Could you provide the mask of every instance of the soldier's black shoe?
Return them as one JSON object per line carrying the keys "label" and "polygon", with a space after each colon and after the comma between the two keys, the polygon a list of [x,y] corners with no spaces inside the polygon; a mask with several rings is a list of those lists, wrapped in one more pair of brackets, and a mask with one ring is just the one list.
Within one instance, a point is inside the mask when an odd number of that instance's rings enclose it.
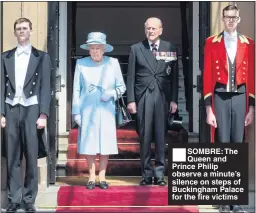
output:
{"label": "soldier's black shoe", "polygon": [[152,185],[152,178],[150,177],[143,177],[141,181],[140,180],[140,184],[141,186]]}
{"label": "soldier's black shoe", "polygon": [[242,207],[238,205],[234,205],[233,208],[233,213],[244,213],[245,212],[243,208]]}
{"label": "soldier's black shoe", "polygon": [[222,213],[230,213],[230,206],[228,205],[221,205],[219,209],[219,212]]}
{"label": "soldier's black shoe", "polygon": [[166,184],[165,180],[163,179],[165,178],[160,178],[154,177],[154,185],[165,186]]}
{"label": "soldier's black shoe", "polygon": [[7,208],[6,213],[13,213],[17,211],[19,208],[20,210],[20,204],[16,203],[10,203]]}
{"label": "soldier's black shoe", "polygon": [[35,206],[31,203],[27,203],[24,205],[26,213],[35,213],[36,211],[36,210]]}

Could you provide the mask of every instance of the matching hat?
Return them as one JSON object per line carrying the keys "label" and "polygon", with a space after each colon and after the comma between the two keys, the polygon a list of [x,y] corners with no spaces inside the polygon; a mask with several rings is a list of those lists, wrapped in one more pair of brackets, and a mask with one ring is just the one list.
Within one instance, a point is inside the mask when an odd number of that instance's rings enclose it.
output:
{"label": "matching hat", "polygon": [[105,47],[105,52],[111,52],[113,50],[113,46],[109,44],[107,44],[106,39],[106,35],[104,33],[98,32],[91,32],[90,34],[89,32],[86,43],[81,45],[80,48],[87,50],[89,50],[89,45],[94,44],[103,44]]}

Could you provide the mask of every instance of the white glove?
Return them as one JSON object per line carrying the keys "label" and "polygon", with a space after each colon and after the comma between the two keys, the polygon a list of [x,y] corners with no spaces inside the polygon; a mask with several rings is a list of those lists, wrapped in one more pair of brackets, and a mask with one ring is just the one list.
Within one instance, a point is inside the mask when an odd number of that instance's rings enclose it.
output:
{"label": "white glove", "polygon": [[101,100],[106,102],[109,101],[113,96],[114,100],[116,96],[116,91],[114,90],[110,90],[106,91],[102,94],[101,99]]}
{"label": "white glove", "polygon": [[80,128],[81,126],[81,115],[80,114],[76,114],[74,117],[75,122],[77,123]]}

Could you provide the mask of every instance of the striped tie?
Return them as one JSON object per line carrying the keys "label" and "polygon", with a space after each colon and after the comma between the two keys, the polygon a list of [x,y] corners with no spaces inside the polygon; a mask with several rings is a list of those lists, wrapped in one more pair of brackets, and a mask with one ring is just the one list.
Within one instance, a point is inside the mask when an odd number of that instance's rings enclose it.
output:
{"label": "striped tie", "polygon": [[152,51],[154,55],[155,56],[156,56],[157,48],[156,49],[157,45],[154,43],[151,44],[152,47]]}

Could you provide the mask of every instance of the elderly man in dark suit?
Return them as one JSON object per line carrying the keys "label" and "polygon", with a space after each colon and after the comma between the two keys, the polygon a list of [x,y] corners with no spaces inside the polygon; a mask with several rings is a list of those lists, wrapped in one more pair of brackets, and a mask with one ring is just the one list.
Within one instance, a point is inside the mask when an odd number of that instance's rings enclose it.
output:
{"label": "elderly man in dark suit", "polygon": [[[165,161],[165,137],[168,112],[176,113],[177,107],[178,85],[178,75],[177,50],[175,46],[169,42],[160,39],[159,37],[162,33],[162,23],[160,19],[152,17],[145,22],[145,32],[147,39],[132,46],[130,51],[128,71],[127,82],[127,93],[128,109],[132,114],[136,114],[137,129],[140,139],[140,150],[142,177],[140,185],[149,185],[153,183],[153,176],[155,185],[163,186],[167,185],[164,179]],[[155,140],[155,167],[154,172],[151,163],[151,142]]]}
{"label": "elderly man in dark suit", "polygon": [[[7,51],[2,54],[1,85],[1,127],[4,128],[5,138],[5,150],[7,162],[7,171],[8,193],[9,205],[6,212],[16,212],[20,207],[21,202],[24,202],[25,212],[36,212],[34,205],[38,190],[38,182],[37,159],[47,155],[47,150],[43,143],[44,131],[49,113],[51,95],[50,86],[50,81],[51,63],[49,55],[44,52],[38,50],[31,45],[29,40],[32,30],[32,24],[30,20],[25,18],[20,18],[14,24],[14,34],[17,38],[18,44],[15,48]],[[26,161],[26,168],[24,188],[22,190],[21,176],[20,178],[21,162],[24,153]]]}

